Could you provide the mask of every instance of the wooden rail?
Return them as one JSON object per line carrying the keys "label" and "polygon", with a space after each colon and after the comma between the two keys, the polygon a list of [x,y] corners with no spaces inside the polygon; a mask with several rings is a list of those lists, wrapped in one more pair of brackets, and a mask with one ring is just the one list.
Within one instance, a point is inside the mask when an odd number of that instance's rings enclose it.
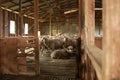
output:
{"label": "wooden rail", "polygon": [[88,54],[89,60],[90,58],[91,63],[93,66],[95,70],[98,80],[102,80],[102,53],[103,53],[101,49],[100,49],[95,46],[86,46],[86,51],[85,49],[87,56]]}

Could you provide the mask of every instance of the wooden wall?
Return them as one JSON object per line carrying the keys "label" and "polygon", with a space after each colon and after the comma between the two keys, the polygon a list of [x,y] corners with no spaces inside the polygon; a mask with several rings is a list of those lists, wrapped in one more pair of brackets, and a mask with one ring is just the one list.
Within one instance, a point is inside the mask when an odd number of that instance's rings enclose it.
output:
{"label": "wooden wall", "polygon": [[[16,42],[19,41],[15,39],[20,36],[21,36],[20,33],[20,19],[19,14],[12,12],[10,12],[1,8],[0,9],[0,75],[1,73],[4,74],[17,74],[18,72],[17,68],[16,53],[17,46]],[[34,36],[34,20],[30,18],[26,17],[23,17],[23,24],[24,22],[23,26],[24,28],[24,24],[27,23],[28,23],[29,27],[29,31],[28,34],[29,32],[28,36]],[[14,20],[15,21],[16,33],[15,35],[11,35],[10,32],[10,20]],[[39,25],[41,24],[40,22]]]}
{"label": "wooden wall", "polygon": [[1,70],[2,74],[13,74],[17,73],[17,60],[16,62],[17,58],[16,60],[17,53],[14,52],[17,52],[17,39],[15,38],[7,38],[5,39],[0,39],[0,44],[2,48],[1,47],[0,54],[1,52],[0,56],[1,54],[0,58],[1,66]]}
{"label": "wooden wall", "polygon": [[[77,34],[78,32],[78,17],[74,18],[73,19],[71,18],[70,18],[63,21],[53,22],[52,23],[52,31],[53,35],[55,35],[54,32],[56,33],[60,33],[58,32],[63,33],[70,33]],[[49,33],[50,29],[49,31],[50,27],[49,29],[49,23],[44,23],[43,26],[42,30],[42,34],[45,35],[49,34]]]}
{"label": "wooden wall", "polygon": [[[40,69],[39,60],[39,56],[40,55],[35,55],[40,53],[39,52],[38,53],[37,48],[35,44],[35,38],[33,37],[9,37],[11,38],[6,38],[0,39],[0,47],[1,45],[0,50],[0,73],[2,74],[6,74],[21,75],[33,75],[38,74],[39,71],[40,73],[39,67]],[[34,48],[35,50],[32,51],[34,52],[30,51],[33,53],[25,53],[26,47],[30,49],[30,48]],[[34,57],[34,60],[31,62],[27,62],[27,58],[25,57]],[[32,71],[28,70],[28,67],[31,67],[35,69],[35,70]],[[38,67],[35,65],[39,65]],[[25,42],[28,41],[28,43]],[[37,56],[37,58],[35,57]]]}
{"label": "wooden wall", "polygon": [[95,37],[95,46],[96,46],[101,49],[102,49],[102,37]]}
{"label": "wooden wall", "polygon": [[103,0],[103,50],[104,54],[102,59],[103,63],[102,67],[103,69],[103,79],[101,80],[120,80],[120,0]]}
{"label": "wooden wall", "polygon": [[[0,75],[2,73],[1,64],[1,53],[0,56]],[[0,52],[1,50],[1,46],[2,48],[1,43],[1,39],[0,42]]]}
{"label": "wooden wall", "polygon": [[[19,36],[20,34],[20,22],[19,17],[20,19],[19,14],[7,11],[3,9],[1,9],[0,12],[1,17],[0,18],[1,23],[0,26],[0,33],[1,37],[7,37],[11,36],[10,33],[10,20],[14,20],[15,22],[16,28],[16,32],[15,36]],[[24,28],[24,24],[27,23],[28,23],[29,28],[29,32],[28,32],[30,37],[31,36],[32,36],[34,32],[34,20],[30,18],[24,17],[23,18],[23,26]]]}

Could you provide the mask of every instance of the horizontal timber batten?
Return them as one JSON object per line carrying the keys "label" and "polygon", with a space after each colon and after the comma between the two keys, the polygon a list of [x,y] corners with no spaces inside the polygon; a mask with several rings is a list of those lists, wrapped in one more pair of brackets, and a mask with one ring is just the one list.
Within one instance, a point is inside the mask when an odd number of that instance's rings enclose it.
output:
{"label": "horizontal timber batten", "polygon": [[96,72],[98,79],[98,80],[102,80],[102,71],[101,73],[102,69],[102,57],[103,51],[95,46],[86,46],[86,53],[91,61],[92,64]]}

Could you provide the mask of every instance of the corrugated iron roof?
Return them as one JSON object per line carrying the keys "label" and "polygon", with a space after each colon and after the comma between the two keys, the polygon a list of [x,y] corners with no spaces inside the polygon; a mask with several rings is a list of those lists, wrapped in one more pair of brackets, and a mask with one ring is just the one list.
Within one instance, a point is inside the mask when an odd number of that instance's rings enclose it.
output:
{"label": "corrugated iron roof", "polygon": [[[53,17],[63,16],[65,11],[67,11],[73,9],[77,9],[78,7],[78,0],[40,0],[39,7],[39,12],[40,18],[47,18],[45,19],[49,18],[49,15],[46,15],[50,13],[50,9],[52,9]],[[15,11],[19,11],[19,0],[0,0],[0,1],[2,5],[2,7],[3,7],[14,10]],[[31,16],[33,16],[33,11],[34,7],[33,9],[34,1],[35,0],[22,0],[22,10],[25,11],[30,10],[28,14],[27,12],[24,14]],[[100,7],[101,7],[101,0],[97,0],[94,2],[98,5],[95,6]],[[29,9],[30,8],[32,9]]]}

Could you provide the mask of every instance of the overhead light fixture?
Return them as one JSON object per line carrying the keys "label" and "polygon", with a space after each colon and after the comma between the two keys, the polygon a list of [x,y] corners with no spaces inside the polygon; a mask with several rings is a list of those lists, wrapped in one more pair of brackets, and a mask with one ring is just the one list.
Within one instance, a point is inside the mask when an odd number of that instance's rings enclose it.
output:
{"label": "overhead light fixture", "polygon": [[64,14],[67,14],[72,13],[78,11],[78,9],[73,9],[71,10],[65,11]]}

